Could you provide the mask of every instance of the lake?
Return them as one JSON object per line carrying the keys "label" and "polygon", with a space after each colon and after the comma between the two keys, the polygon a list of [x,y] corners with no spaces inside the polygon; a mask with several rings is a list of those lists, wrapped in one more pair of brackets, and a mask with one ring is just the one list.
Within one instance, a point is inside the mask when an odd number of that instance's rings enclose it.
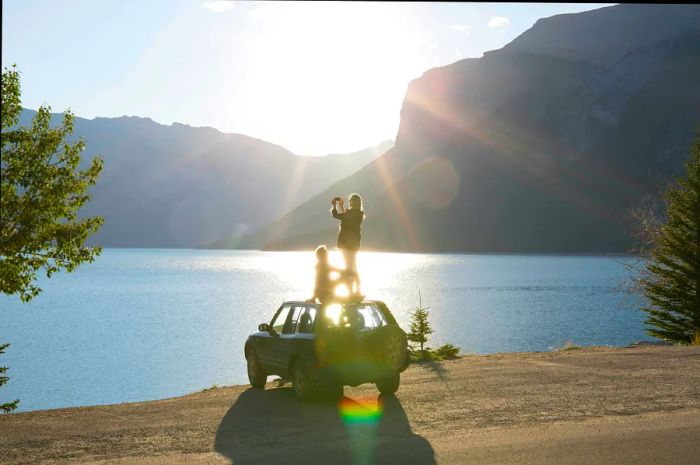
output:
{"label": "lake", "polygon": [[[247,384],[243,347],[246,338],[262,322],[268,322],[282,301],[310,298],[313,286],[314,258],[311,252],[273,252],[160,249],[105,249],[100,257],[71,274],[60,273],[39,282],[44,291],[29,304],[21,304],[18,298],[0,295],[3,322],[0,332],[0,342],[11,342],[11,346],[0,359],[0,365],[9,367],[10,382],[0,389],[0,402],[20,398],[20,411],[50,408],[149,400],[181,395],[216,385]],[[546,351],[563,346],[569,339],[578,345],[625,345],[645,338],[640,302],[619,290],[629,275],[623,264],[633,258],[597,256],[487,255],[359,253],[358,265],[366,298],[386,301],[403,328],[407,330],[410,312],[418,303],[419,289],[434,331],[428,343],[433,347],[450,342],[460,347],[465,354],[519,351]],[[331,261],[340,266],[343,260],[337,252],[331,252]]]}

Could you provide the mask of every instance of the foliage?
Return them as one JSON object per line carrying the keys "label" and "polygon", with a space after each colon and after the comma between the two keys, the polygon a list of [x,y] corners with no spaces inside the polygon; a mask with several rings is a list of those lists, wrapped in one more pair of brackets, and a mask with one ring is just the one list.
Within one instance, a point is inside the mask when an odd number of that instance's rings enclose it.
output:
{"label": "foliage", "polygon": [[646,321],[648,334],[664,340],[686,344],[691,343],[700,331],[700,130],[691,149],[690,158],[686,163],[686,175],[667,190],[664,197],[667,205],[666,221],[661,223],[651,222],[644,231],[649,244],[647,261],[640,275],[639,282],[649,303],[643,310],[648,314]]}
{"label": "foliage", "polygon": [[581,346],[580,346],[576,344],[571,340],[567,340],[564,345],[564,346],[558,349],[559,350],[563,351],[576,350],[581,349]]}
{"label": "foliage", "polygon": [[66,110],[61,126],[51,128],[50,106],[40,107],[30,127],[17,127],[21,110],[19,73],[14,68],[2,72],[2,131],[1,135],[2,157],[0,165],[1,180],[0,251],[0,292],[11,295],[18,294],[22,301],[29,301],[42,290],[35,284],[37,272],[43,268],[48,277],[62,268],[70,272],[82,263],[92,261],[101,251],[101,247],[87,247],[83,244],[90,235],[98,230],[103,220],[99,216],[77,220],[77,212],[89,198],[88,188],[95,184],[103,166],[100,157],[94,157],[86,169],[78,169],[85,143],[81,140],[71,144],[66,140],[73,132],[73,114]]}
{"label": "foliage", "polygon": [[435,351],[438,356],[441,360],[457,358],[458,354],[459,354],[460,348],[449,343],[441,346]]}
{"label": "foliage", "polygon": [[459,358],[459,354],[460,348],[450,344],[445,344],[436,349],[432,349],[426,346],[425,350],[410,350],[411,360],[413,362],[428,361],[440,361]]}
{"label": "foliage", "polygon": [[[14,410],[19,402],[19,400],[13,400],[15,401],[0,404],[0,413],[6,413]],[[7,371],[7,367],[0,366],[0,387],[7,383],[7,382],[10,379],[6,376],[3,375]],[[5,350],[10,344],[0,344],[0,354],[3,354]]]}
{"label": "foliage", "polygon": [[[96,156],[86,169],[78,169],[85,143],[81,140],[72,144],[67,141],[73,130],[73,114],[69,111],[65,112],[62,124],[55,128],[51,127],[50,107],[40,107],[29,128],[18,126],[20,114],[22,110],[19,73],[14,68],[2,71],[1,96],[1,122],[0,143],[1,147],[0,172],[0,292],[10,295],[18,294],[21,300],[26,302],[35,297],[42,290],[35,284],[37,272],[43,268],[48,277],[62,268],[70,272],[82,263],[92,261],[101,251],[101,247],[84,247],[85,240],[101,226],[103,219],[96,217],[77,220],[77,212],[89,198],[87,191],[96,181],[102,169],[102,160]],[[0,404],[0,413],[15,409],[18,401]],[[0,387],[9,380],[6,376],[0,376]],[[6,373],[7,367],[0,367],[0,375]],[[4,352],[8,345],[0,345],[0,353]]]}
{"label": "foliage", "polygon": [[407,335],[407,340],[418,345],[419,343],[421,354],[424,350],[424,345],[428,339],[428,335],[432,333],[433,331],[428,321],[428,311],[429,307],[422,308],[422,298],[419,290],[419,306],[415,307],[411,315],[410,331]]}
{"label": "foliage", "polygon": [[[415,307],[411,315],[410,331],[407,335],[408,341],[414,343],[409,349],[410,351],[411,361],[439,361],[449,359],[457,358],[460,349],[452,344],[446,344],[436,349],[432,349],[423,345],[428,341],[428,335],[433,332],[428,320],[429,313],[428,310],[430,307],[422,307],[422,297],[419,290],[419,305]],[[415,348],[415,344],[419,344],[419,348]]]}

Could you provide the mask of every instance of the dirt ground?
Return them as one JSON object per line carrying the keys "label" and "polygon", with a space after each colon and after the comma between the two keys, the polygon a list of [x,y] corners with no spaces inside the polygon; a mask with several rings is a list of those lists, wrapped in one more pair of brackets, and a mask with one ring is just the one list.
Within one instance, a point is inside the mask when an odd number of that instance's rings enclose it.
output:
{"label": "dirt ground", "polygon": [[273,381],[262,391],[243,386],[220,388],[160,401],[18,413],[0,416],[0,462],[18,464],[53,463],[156,464],[266,464],[271,463],[340,464],[528,464],[700,464],[700,347],[587,348],[545,353],[518,353],[463,357],[459,360],[411,365],[403,375],[397,396],[379,397],[374,385],[346,388],[342,403],[299,403],[288,386],[278,388]]}

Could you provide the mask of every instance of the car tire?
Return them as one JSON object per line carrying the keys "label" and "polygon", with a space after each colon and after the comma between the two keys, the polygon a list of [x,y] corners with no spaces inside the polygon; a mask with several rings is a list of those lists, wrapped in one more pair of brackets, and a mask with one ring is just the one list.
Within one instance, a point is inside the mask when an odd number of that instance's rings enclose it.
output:
{"label": "car tire", "polygon": [[262,368],[256,355],[252,349],[246,357],[247,361],[247,368],[248,376],[251,386],[255,388],[264,388],[267,381],[267,375]]}
{"label": "car tire", "polygon": [[294,393],[298,400],[305,401],[312,401],[316,396],[316,389],[315,384],[309,373],[309,371],[306,365],[301,359],[297,359],[294,363],[292,370],[292,382]]}
{"label": "car tire", "polygon": [[379,340],[379,356],[383,363],[390,369],[398,372],[404,366],[406,359],[406,353],[407,341],[405,333],[398,326],[387,326],[381,329],[381,334]]}
{"label": "car tire", "polygon": [[380,379],[376,381],[376,385],[381,394],[388,395],[392,395],[398,390],[400,383],[400,373],[397,371],[392,371],[391,373]]}
{"label": "car tire", "polygon": [[405,359],[398,371],[401,372],[405,371],[408,367],[409,366],[411,361],[410,352],[409,350],[406,350],[405,357]]}

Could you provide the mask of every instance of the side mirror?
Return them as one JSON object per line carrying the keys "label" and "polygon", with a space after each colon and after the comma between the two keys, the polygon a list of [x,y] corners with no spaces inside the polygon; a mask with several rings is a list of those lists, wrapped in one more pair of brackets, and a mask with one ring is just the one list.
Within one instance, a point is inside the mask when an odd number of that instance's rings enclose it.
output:
{"label": "side mirror", "polygon": [[271,329],[268,323],[262,323],[258,326],[258,330],[261,332],[267,332],[271,333]]}

